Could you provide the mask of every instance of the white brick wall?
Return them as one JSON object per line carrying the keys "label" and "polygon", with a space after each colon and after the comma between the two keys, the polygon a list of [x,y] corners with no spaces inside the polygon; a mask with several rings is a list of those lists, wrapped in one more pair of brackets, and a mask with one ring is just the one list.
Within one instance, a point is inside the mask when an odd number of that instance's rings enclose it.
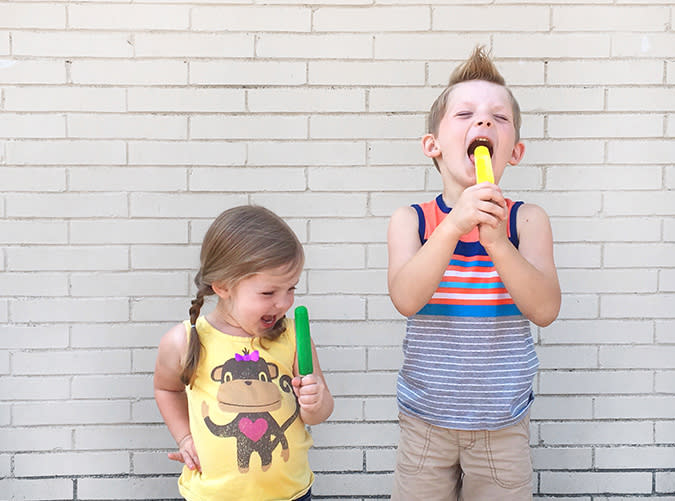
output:
{"label": "white brick wall", "polygon": [[536,501],[675,500],[675,141],[675,8],[670,0],[582,0],[571,2],[528,0],[338,1],[275,0],[268,2],[213,0],[96,1],[90,2],[4,0],[0,5],[0,439],[0,498],[14,500],[177,499],[176,465],[164,456],[173,445],[152,398],[151,380],[156,347],[162,332],[187,314],[200,241],[210,221],[224,208],[244,203],[264,204],[286,218],[305,244],[308,258],[297,301],[309,306],[315,340],[337,405],[328,423],[313,427],[317,499],[388,499],[398,434],[395,385],[404,325],[386,295],[386,229],[389,215],[400,205],[432,198],[441,187],[438,175],[419,149],[425,114],[457,63],[478,43],[489,45],[521,105],[526,153],[523,163],[508,170],[501,186],[513,197],[541,204],[551,216],[564,301],[559,320],[545,329],[533,329],[541,363],[532,418],[533,490]]}

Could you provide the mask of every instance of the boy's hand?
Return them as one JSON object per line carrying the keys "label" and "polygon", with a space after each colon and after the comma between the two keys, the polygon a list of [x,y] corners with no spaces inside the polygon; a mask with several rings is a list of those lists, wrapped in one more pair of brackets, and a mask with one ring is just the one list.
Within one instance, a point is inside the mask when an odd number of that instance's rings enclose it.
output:
{"label": "boy's hand", "polygon": [[506,203],[501,191],[497,185],[490,183],[483,183],[469,187],[464,190],[450,213],[440,224],[454,224],[460,235],[464,235],[472,231],[474,227],[489,226],[496,230],[504,223],[508,215]]}
{"label": "boy's hand", "polygon": [[177,452],[168,453],[169,459],[184,463],[191,471],[196,469],[201,472],[201,467],[191,434],[189,434],[180,441],[179,445],[179,451]]}
{"label": "boy's hand", "polygon": [[292,379],[292,385],[295,393],[298,398],[298,402],[302,410],[309,413],[312,413],[322,408],[322,400],[323,396],[326,391],[323,380],[314,374],[310,374],[305,376],[297,376]]}

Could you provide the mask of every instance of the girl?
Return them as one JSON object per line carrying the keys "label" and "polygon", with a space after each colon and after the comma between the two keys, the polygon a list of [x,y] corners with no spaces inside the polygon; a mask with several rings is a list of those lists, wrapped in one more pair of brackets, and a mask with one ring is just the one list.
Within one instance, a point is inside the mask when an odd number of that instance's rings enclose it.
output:
{"label": "girl", "polygon": [[[272,501],[310,500],[313,476],[308,463],[308,450],[312,443],[305,426],[323,422],[333,411],[333,399],[328,389],[312,344],[314,373],[303,377],[298,376],[293,322],[284,316],[294,301],[294,292],[304,264],[303,249],[295,234],[281,218],[263,207],[241,206],[223,212],[212,224],[205,235],[200,254],[201,267],[195,278],[197,293],[189,310],[190,320],[171,328],[161,339],[154,376],[155,400],[179,450],[168,457],[186,463],[178,482],[181,495],[189,501],[222,500]],[[205,296],[218,295],[217,305],[210,314],[199,316]]]}

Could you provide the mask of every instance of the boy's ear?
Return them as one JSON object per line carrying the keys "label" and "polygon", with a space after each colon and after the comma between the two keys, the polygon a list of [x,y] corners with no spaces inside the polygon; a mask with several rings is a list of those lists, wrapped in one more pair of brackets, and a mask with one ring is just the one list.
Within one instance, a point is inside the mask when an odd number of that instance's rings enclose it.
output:
{"label": "boy's ear", "polygon": [[517,165],[522,159],[524,155],[525,149],[525,145],[521,142],[517,142],[514,146],[511,157],[508,162],[508,164],[513,165]]}
{"label": "boy's ear", "polygon": [[427,157],[431,158],[435,158],[439,156],[441,152],[436,143],[435,137],[430,132],[422,137],[422,146],[423,152]]}

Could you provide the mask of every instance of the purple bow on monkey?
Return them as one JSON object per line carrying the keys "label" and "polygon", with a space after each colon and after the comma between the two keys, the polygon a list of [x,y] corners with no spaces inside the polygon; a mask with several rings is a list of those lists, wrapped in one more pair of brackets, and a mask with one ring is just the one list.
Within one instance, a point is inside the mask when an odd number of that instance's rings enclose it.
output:
{"label": "purple bow on monkey", "polygon": [[238,361],[251,361],[255,362],[259,360],[259,352],[258,350],[254,350],[254,351],[249,354],[249,353],[240,354],[238,353],[235,354],[235,360]]}

